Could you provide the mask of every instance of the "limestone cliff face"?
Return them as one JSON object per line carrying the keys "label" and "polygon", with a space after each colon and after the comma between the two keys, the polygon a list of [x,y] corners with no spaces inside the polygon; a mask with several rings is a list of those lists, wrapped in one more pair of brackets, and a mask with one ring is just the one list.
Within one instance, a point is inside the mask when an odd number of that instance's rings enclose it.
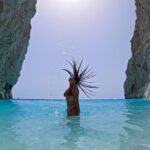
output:
{"label": "limestone cliff face", "polygon": [[16,83],[20,74],[21,69],[25,56],[29,42],[31,26],[30,22],[36,11],[35,7],[36,5],[36,0],[0,0],[0,99],[5,99],[12,98],[11,90],[12,88]]}
{"label": "limestone cliff face", "polygon": [[128,67],[126,72],[127,78],[124,86],[125,90],[125,97],[128,98],[143,98],[150,99],[150,0],[136,0],[136,5],[137,11],[136,9],[137,18],[135,28],[134,35],[131,41],[132,51],[132,56],[130,60],[129,59]]}

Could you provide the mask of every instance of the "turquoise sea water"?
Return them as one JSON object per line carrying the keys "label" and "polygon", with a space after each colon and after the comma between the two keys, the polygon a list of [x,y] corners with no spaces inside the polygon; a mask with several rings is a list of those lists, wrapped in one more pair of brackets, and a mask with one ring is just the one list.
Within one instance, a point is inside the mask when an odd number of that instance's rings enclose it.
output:
{"label": "turquoise sea water", "polygon": [[15,100],[11,101],[0,101],[0,150],[150,150],[150,101],[142,100],[80,100],[81,109],[81,113],[80,117],[67,118],[65,108],[66,110],[66,105],[64,100]]}

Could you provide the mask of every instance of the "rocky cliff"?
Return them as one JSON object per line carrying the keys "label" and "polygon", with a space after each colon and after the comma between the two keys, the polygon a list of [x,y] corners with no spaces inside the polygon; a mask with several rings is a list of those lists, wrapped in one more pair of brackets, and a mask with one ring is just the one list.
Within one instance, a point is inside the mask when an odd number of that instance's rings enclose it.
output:
{"label": "rocky cliff", "polygon": [[20,74],[22,64],[25,58],[25,56],[29,42],[31,26],[30,22],[36,11],[35,7],[36,3],[36,0],[0,0],[0,99],[7,99],[12,98],[12,96],[11,92],[12,88],[16,83]]}
{"label": "rocky cliff", "polygon": [[143,98],[150,99],[150,0],[136,0],[136,10],[137,18],[135,28],[134,35],[131,41],[132,55],[131,59],[129,60],[128,67],[126,72],[127,78],[124,86],[125,90],[125,97],[128,98]]}

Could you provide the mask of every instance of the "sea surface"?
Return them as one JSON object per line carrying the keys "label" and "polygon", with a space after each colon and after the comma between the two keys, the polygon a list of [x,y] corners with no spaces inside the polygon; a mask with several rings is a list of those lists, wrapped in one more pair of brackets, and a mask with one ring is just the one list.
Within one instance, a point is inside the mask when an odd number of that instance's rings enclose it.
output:
{"label": "sea surface", "polygon": [[0,101],[0,150],[150,150],[150,101],[146,100],[123,100],[81,100],[80,103],[81,109],[81,113],[80,117],[72,117],[68,118],[66,115],[66,105],[65,100],[20,100],[4,101]]}

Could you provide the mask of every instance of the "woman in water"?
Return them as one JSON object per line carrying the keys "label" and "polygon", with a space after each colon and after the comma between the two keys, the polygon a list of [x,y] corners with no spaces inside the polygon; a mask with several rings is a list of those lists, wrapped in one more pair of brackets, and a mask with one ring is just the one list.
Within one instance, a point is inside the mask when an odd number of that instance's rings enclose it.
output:
{"label": "woman in water", "polygon": [[72,62],[70,62],[68,61],[72,68],[73,72],[70,71],[66,69],[62,69],[65,71],[70,74],[69,83],[69,88],[65,91],[64,96],[66,97],[67,107],[67,115],[70,116],[79,116],[80,114],[79,97],[79,88],[83,91],[85,95],[89,97],[89,96],[93,94],[91,93],[94,92],[90,89],[96,88],[98,87],[90,85],[88,84],[92,82],[89,82],[86,80],[90,79],[95,76],[91,70],[90,68],[89,70],[89,65],[82,69],[82,67],[83,59],[78,66],[77,62],[73,59]]}

